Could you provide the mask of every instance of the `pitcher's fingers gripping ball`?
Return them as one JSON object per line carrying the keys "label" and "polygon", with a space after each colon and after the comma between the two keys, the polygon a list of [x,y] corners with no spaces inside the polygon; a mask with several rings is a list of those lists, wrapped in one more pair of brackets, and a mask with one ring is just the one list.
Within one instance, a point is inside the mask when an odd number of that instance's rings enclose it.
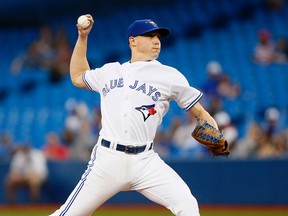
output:
{"label": "pitcher's fingers gripping ball", "polygon": [[214,156],[224,156],[228,157],[229,153],[230,154],[227,140],[224,138],[223,133],[211,125],[206,121],[204,121],[199,118],[197,120],[197,124],[193,132],[192,133],[193,138],[197,140],[197,141],[205,146],[212,154],[212,158],[214,158]]}
{"label": "pitcher's fingers gripping ball", "polygon": [[80,27],[81,25],[81,28],[85,29],[89,27],[90,26],[90,22],[87,16],[86,15],[82,15],[78,18],[77,22]]}

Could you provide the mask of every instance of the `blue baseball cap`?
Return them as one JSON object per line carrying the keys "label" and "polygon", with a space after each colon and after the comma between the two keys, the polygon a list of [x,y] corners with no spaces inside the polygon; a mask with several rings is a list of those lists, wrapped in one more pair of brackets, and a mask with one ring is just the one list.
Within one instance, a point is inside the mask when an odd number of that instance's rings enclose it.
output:
{"label": "blue baseball cap", "polygon": [[161,38],[167,36],[170,32],[171,31],[167,28],[163,27],[158,27],[158,26],[155,22],[150,19],[145,19],[141,20],[135,20],[128,28],[128,39],[130,36],[134,37],[145,34],[150,32],[157,31],[160,35]]}

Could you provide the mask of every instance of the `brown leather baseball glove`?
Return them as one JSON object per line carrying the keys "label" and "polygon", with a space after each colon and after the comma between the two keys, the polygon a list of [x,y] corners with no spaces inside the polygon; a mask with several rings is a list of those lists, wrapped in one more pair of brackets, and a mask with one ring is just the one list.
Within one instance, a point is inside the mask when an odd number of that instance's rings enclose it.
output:
{"label": "brown leather baseball glove", "polygon": [[212,154],[212,158],[214,158],[214,156],[224,156],[228,157],[229,153],[230,154],[227,140],[224,138],[223,133],[211,125],[206,121],[202,120],[199,117],[197,120],[197,124],[194,130],[191,135],[195,139],[200,143],[206,147]]}

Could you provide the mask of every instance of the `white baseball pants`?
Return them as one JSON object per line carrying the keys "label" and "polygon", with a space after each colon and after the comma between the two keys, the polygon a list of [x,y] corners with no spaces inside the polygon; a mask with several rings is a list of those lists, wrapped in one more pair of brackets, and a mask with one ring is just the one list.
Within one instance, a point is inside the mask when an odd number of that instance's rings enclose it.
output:
{"label": "white baseball pants", "polygon": [[76,186],[66,201],[59,209],[54,212],[51,216],[87,216],[92,215],[95,210],[111,197],[121,191],[136,190],[152,201],[168,208],[174,215],[181,216],[198,216],[200,215],[197,201],[191,193],[189,188],[176,172],[171,168],[152,150],[135,155],[121,152],[101,146],[99,140],[98,143],[94,148],[91,155],[91,159],[85,172]]}

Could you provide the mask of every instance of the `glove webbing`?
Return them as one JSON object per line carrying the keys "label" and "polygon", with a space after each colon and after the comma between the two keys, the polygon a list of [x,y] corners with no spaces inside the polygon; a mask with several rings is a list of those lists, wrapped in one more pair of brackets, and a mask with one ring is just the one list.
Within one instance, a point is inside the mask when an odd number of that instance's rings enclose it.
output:
{"label": "glove webbing", "polygon": [[206,120],[201,126],[200,124],[199,130],[201,130],[200,134],[199,132],[199,137],[205,140],[210,141],[214,143],[218,143],[223,136],[223,133],[220,133],[220,135],[218,137],[212,136],[208,134],[203,133],[203,132],[207,127],[215,131],[216,132],[218,132],[218,130],[207,122]]}

